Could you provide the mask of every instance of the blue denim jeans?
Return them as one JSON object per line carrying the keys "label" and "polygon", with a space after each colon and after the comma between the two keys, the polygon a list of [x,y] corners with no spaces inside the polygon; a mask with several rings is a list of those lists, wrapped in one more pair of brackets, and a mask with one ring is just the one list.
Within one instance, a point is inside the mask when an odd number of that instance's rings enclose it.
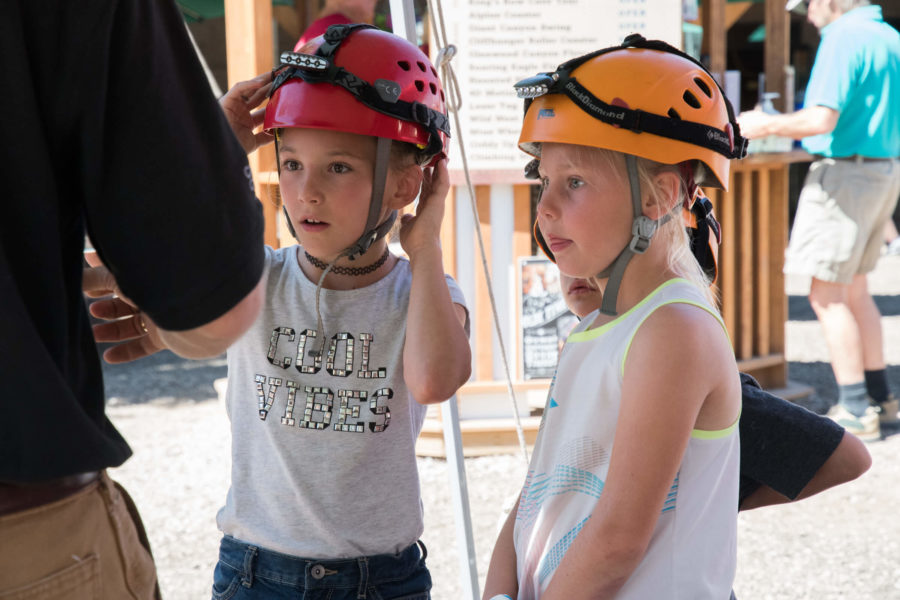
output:
{"label": "blue denim jeans", "polygon": [[430,600],[431,576],[425,564],[426,550],[421,541],[394,555],[378,555],[348,559],[326,560],[307,559],[283,554],[246,544],[226,535],[220,545],[219,563],[215,566],[212,600],[245,600],[276,599],[309,600]]}

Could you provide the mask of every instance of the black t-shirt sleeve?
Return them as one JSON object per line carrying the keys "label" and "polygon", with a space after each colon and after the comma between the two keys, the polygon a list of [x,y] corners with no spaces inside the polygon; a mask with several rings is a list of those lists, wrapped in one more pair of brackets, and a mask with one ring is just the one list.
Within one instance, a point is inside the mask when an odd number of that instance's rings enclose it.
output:
{"label": "black t-shirt sleeve", "polygon": [[743,401],[739,427],[741,447],[739,502],[741,502],[761,485],[765,485],[793,500],[809,482],[838,446],[843,436],[844,429],[832,421],[762,390],[754,379],[748,375],[741,374]]}
{"label": "black t-shirt sleeve", "polygon": [[102,69],[98,89],[85,91],[96,100],[86,104],[81,140],[86,172],[84,197],[88,232],[97,250],[116,277],[122,290],[165,329],[180,330],[200,326],[225,313],[253,289],[263,271],[262,210],[254,194],[248,161],[213,96],[174,3],[157,0],[119,1],[108,21],[103,21],[109,46],[85,69]]}

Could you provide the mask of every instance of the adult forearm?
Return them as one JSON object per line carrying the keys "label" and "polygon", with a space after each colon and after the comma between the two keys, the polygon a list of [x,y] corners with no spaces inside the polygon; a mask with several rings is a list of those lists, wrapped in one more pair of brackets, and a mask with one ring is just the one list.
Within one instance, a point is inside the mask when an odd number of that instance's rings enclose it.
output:
{"label": "adult forearm", "polygon": [[440,402],[450,397],[468,379],[471,369],[471,356],[467,337],[460,319],[461,308],[457,309],[451,299],[444,275],[441,248],[436,243],[433,247],[418,250],[410,258],[412,278],[407,319],[407,329],[404,350],[404,373],[407,384],[417,401],[424,403]]}
{"label": "adult forearm", "polygon": [[183,331],[158,330],[158,334],[165,347],[182,357],[193,359],[207,358],[221,354],[249,328],[257,317],[265,299],[265,283],[266,279],[265,274],[253,290],[236,305],[222,316],[200,327]]}
{"label": "adult forearm", "polygon": [[793,113],[778,115],[769,115],[769,119],[762,121],[760,135],[775,135],[797,139],[827,133],[833,130],[837,122],[838,112],[832,109],[822,106],[816,106],[797,111]]}

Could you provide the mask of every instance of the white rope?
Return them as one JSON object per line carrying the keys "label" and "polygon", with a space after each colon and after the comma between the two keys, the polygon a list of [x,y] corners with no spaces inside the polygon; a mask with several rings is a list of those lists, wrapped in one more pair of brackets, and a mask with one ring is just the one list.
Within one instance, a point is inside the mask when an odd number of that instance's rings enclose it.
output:
{"label": "white rope", "polygon": [[462,99],[457,78],[450,62],[456,54],[456,46],[448,44],[440,0],[428,0],[430,13],[436,24],[432,29],[439,50],[436,56],[436,62],[441,74],[441,78],[446,94],[446,101],[449,112],[453,114],[454,124],[454,134],[459,146],[466,183],[475,224],[483,271],[485,277],[495,328],[499,343],[509,394],[512,404],[515,425],[520,448],[527,464],[529,459],[524,433],[519,414],[504,341],[500,325],[480,223],[474,189],[470,176],[458,111],[462,106]]}

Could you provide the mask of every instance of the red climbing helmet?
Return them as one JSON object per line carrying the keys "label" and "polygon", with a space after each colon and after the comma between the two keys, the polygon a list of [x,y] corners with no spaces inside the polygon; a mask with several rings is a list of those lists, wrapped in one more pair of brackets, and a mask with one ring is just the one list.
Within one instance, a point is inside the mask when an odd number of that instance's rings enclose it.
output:
{"label": "red climbing helmet", "polygon": [[420,149],[419,164],[432,164],[446,156],[449,129],[443,89],[435,69],[425,54],[405,39],[364,24],[332,25],[325,34],[282,54],[282,63],[276,75],[264,122],[265,130],[294,127],[334,130],[390,139],[414,144]]}

